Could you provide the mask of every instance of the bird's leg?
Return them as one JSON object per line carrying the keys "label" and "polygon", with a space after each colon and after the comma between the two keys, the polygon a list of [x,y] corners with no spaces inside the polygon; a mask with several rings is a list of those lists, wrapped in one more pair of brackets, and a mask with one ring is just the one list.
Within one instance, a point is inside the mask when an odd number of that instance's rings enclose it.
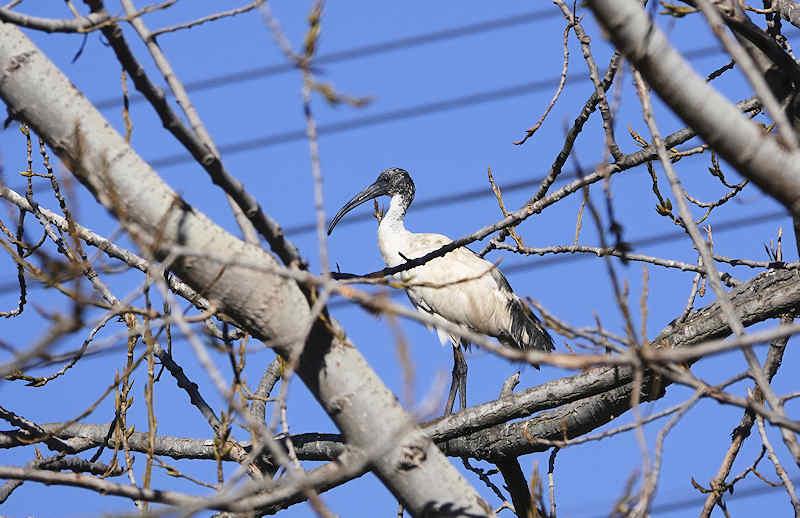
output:
{"label": "bird's leg", "polygon": [[453,366],[451,383],[449,393],[445,407],[444,415],[448,415],[452,414],[456,393],[458,392],[457,371],[457,356],[458,346],[454,345],[453,346],[454,364]]}
{"label": "bird's leg", "polygon": [[462,347],[455,347],[455,364],[454,369],[456,369],[458,374],[460,398],[461,410],[465,409],[467,406],[467,389],[466,391],[468,366],[465,360]]}
{"label": "bird's leg", "polygon": [[462,409],[466,408],[466,387],[467,365],[460,346],[454,344],[453,353],[454,363],[452,373],[452,379],[448,397],[445,409],[445,415],[452,414],[455,401],[456,394],[460,392],[460,401]]}

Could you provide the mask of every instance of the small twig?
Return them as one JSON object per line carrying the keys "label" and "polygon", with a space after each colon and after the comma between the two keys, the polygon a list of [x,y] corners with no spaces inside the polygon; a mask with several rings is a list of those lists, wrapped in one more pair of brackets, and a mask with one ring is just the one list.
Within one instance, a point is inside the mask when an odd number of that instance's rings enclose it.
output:
{"label": "small twig", "polygon": [[797,495],[796,490],[791,480],[786,471],[783,467],[768,438],[765,427],[763,417],[757,415],[756,420],[759,433],[763,444],[767,451],[767,455],[774,466],[776,473],[782,482],[791,501],[796,515],[800,514],[800,502]]}
{"label": "small twig", "polygon": [[[130,19],[130,23],[147,47],[156,65],[172,91],[178,104],[185,114],[194,132],[203,145],[213,154],[216,161],[221,162],[220,155],[210,135],[191,101],[183,84],[178,78],[167,58],[140,17],[131,17],[137,12],[132,0],[121,0],[122,6]],[[242,206],[238,205],[237,201],[231,193],[226,191],[226,198],[246,241],[253,244],[258,244],[258,238],[252,223],[248,219]]]}
{"label": "small twig", "polygon": [[606,147],[615,160],[620,160],[624,155],[620,150],[615,140],[614,131],[613,116],[605,94],[606,87],[600,78],[600,74],[593,56],[591,48],[591,39],[584,30],[579,20],[563,0],[553,0],[556,5],[561,9],[562,13],[574,31],[580,43],[584,59],[586,62],[590,77],[594,86],[602,121],[606,139]]}
{"label": "small twig", "polygon": [[563,90],[566,83],[569,59],[569,48],[568,41],[569,33],[573,27],[569,20],[563,32],[562,40],[563,56],[562,66],[558,85],[552,97],[541,116],[537,120],[534,125],[527,130],[524,137],[514,142],[515,145],[523,145],[542,125],[552,109],[555,105]]}
{"label": "small twig", "polygon": [[788,120],[784,111],[772,93],[764,77],[758,70],[753,60],[740,43],[727,32],[724,25],[724,21],[717,9],[709,0],[694,0],[706,18],[712,30],[742,71],[753,89],[763,103],[765,108],[776,125],[781,142],[789,151],[798,151],[798,138]]}
{"label": "small twig", "polygon": [[[709,281],[717,296],[721,308],[730,327],[734,334],[740,337],[745,334],[744,327],[727,294],[719,282],[719,275],[709,246],[703,239],[693,220],[687,204],[682,193],[681,184],[667,156],[666,150],[653,118],[649,94],[643,80],[639,74],[635,72],[637,88],[642,104],[644,117],[653,136],[662,165],[669,180],[683,221],[696,249],[701,255],[703,259],[703,266],[707,268]],[[743,347],[742,351],[750,371],[769,404],[778,415],[785,415],[780,402],[771,387],[751,347]],[[784,440],[796,462],[800,463],[800,446],[795,435],[781,427]]]}
{"label": "small twig", "polygon": [[214,13],[191,21],[173,25],[156,30],[151,32],[149,37],[154,40],[157,37],[163,34],[170,33],[192,28],[200,25],[227,17],[231,17],[248,12],[257,8],[263,4],[265,0],[254,0],[248,4],[240,7]]}
{"label": "small twig", "polygon": [[645,475],[642,488],[640,492],[640,498],[633,516],[639,516],[644,517],[649,516],[649,511],[652,499],[655,495],[662,463],[664,444],[666,437],[678,422],[697,402],[704,393],[701,391],[696,391],[687,401],[683,403],[664,426],[658,433],[656,439],[654,460],[652,468]]}
{"label": "small twig", "polygon": [[[488,181],[494,194],[502,215],[508,218],[509,213],[503,200],[502,193],[499,187],[496,183],[490,166],[487,170]],[[505,229],[492,241],[498,244],[505,239],[505,233],[511,236],[514,240],[518,247],[524,247],[524,243],[514,227],[512,226]]]}

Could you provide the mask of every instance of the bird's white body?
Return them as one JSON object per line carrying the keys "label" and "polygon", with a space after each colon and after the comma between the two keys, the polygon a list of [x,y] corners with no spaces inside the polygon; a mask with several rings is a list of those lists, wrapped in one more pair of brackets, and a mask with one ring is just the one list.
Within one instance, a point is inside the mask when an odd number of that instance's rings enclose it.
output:
{"label": "bird's white body", "polygon": [[[454,364],[453,379],[444,412],[451,413],[457,393],[461,395],[461,408],[467,408],[466,385],[467,366],[462,349],[470,343],[457,335],[451,335],[442,329],[447,322],[463,326],[475,332],[495,337],[503,344],[521,350],[553,351],[552,338],[528,306],[514,294],[507,280],[497,268],[468,249],[462,247],[395,276],[404,283],[408,296],[418,310],[431,316],[440,339],[444,343],[449,339],[453,345]],[[386,195],[391,196],[390,208],[379,223],[378,240],[380,251],[387,265],[393,267],[423,256],[451,242],[448,237],[438,234],[421,234],[409,232],[404,226],[403,219],[414,198],[415,186],[408,172],[400,168],[388,168],[381,172],[377,179],[343,205],[328,225],[328,235],[346,213],[369,200]]]}
{"label": "bird's white body", "polygon": [[[462,325],[478,333],[496,337],[507,335],[512,327],[512,313],[509,309],[517,298],[494,264],[482,258],[467,248],[459,248],[420,266],[395,275],[407,285],[406,290],[411,301],[419,311],[432,315],[434,319],[443,319],[453,323]],[[407,259],[418,258],[438,249],[452,240],[443,235],[431,233],[412,233],[405,228],[403,218],[405,209],[399,196],[394,196],[387,212],[382,219],[378,228],[378,242],[381,254],[387,265],[391,267],[405,263]],[[449,339],[455,347],[459,345],[460,339],[437,328],[437,334],[443,344]]]}

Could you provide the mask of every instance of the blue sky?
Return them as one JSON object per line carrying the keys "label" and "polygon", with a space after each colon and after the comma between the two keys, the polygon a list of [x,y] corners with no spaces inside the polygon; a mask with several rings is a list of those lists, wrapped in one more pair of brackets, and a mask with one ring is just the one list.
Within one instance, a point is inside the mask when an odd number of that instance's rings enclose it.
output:
{"label": "blue sky", "polygon": [[[399,166],[411,171],[417,186],[417,202],[479,189],[485,194],[464,201],[409,211],[408,229],[460,237],[502,217],[485,179],[488,166],[501,186],[544,176],[562,143],[564,132],[592,91],[574,34],[570,38],[569,82],[543,128],[522,147],[511,144],[540,116],[555,87],[534,87],[531,83],[557,78],[561,69],[563,20],[550,2],[413,2],[396,3],[331,2],[326,6],[319,52],[323,54],[511,16],[539,13],[534,19],[508,27],[319,66],[321,78],[348,94],[375,98],[367,108],[331,107],[317,97],[313,109],[321,129],[352,124],[353,129],[322,132],[320,143],[326,209],[329,215],[386,167]],[[266,211],[289,230],[313,221],[313,194],[307,141],[297,139],[236,151],[236,144],[303,130],[299,73],[289,72],[250,80],[230,79],[218,87],[193,90],[192,99],[220,149],[227,166],[259,200]],[[530,258],[495,252],[517,293],[537,299],[559,317],[576,325],[591,325],[597,316],[609,330],[622,329],[603,262],[596,258]],[[249,14],[158,39],[180,78],[187,84],[285,62],[259,15]],[[640,450],[632,433],[560,451],[556,467],[556,492],[560,516],[579,518],[606,515],[630,476],[641,464]],[[668,436],[656,507],[696,497],[689,477],[705,483],[714,475],[742,411],[702,400]],[[38,422],[66,421],[83,411],[124,364],[124,352],[84,359],[66,375],[40,390],[6,382],[0,386],[2,404]],[[718,254],[764,259],[763,243],[773,239],[779,226],[790,232],[789,219],[779,214],[779,207],[751,185],[735,203],[720,208],[711,219]],[[81,45],[81,36],[28,33],[92,101],[120,99],[120,68],[99,34],[89,35],[79,59],[71,62]],[[133,509],[127,500],[101,498],[81,490],[26,483],[9,500],[1,511],[10,516],[82,516]],[[394,334],[389,323],[352,306],[338,305],[331,310],[376,371],[401,398],[404,390]],[[628,241],[675,233],[675,226],[657,214],[646,169],[638,168],[613,179],[614,207]],[[415,366],[413,409],[430,397],[438,397],[449,378],[451,355],[426,328],[412,322],[401,323]],[[164,178],[194,206],[235,232],[227,203],[198,165],[175,161],[157,168]],[[332,260],[344,271],[362,273],[383,267],[375,241],[375,221],[365,220],[339,227],[328,243]],[[392,496],[373,476],[368,475],[324,495],[324,501],[340,516],[390,515],[396,509]],[[683,311],[692,274],[650,268],[648,328],[651,337]],[[210,438],[209,427],[166,375],[155,387],[160,433]],[[572,196],[521,224],[519,232],[530,247],[572,243],[580,196]],[[164,132],[148,104],[132,104],[133,147],[154,164],[185,152]],[[504,379],[519,367],[477,350],[468,355],[470,404],[495,398]],[[292,432],[335,431],[332,424],[298,381],[290,386],[289,419]],[[637,150],[626,129],[647,135],[632,86],[630,69],[624,70],[616,135],[624,153]],[[716,46],[696,15],[677,22],[659,19],[674,45],[686,51]],[[15,125],[0,133],[0,154],[7,183],[21,186],[24,167],[24,140]],[[678,171],[691,193],[704,200],[721,196],[720,186],[707,173],[707,157],[681,160]],[[733,516],[789,514],[788,498],[778,491],[729,501]],[[236,3],[195,0],[145,18],[152,28],[188,20]],[[278,1],[271,7],[295,45],[302,41],[309,2]],[[112,234],[118,225],[77,185],[78,220],[102,234]],[[44,322],[31,308],[23,318],[2,322],[3,339],[18,346],[33,342]],[[635,251],[693,262],[697,259],[687,237],[650,239]],[[603,159],[602,132],[595,114],[579,139],[575,155],[586,168]],[[700,363],[695,371],[712,381],[720,381],[745,368],[739,354],[729,354]],[[185,343],[176,344],[175,355],[217,409],[221,403]],[[20,11],[40,16],[69,17],[63,1],[23,2]],[[642,265],[614,263],[620,275],[629,282],[633,308],[639,307]],[[318,245],[313,231],[289,235],[318,272]],[[587,11],[584,18],[599,65],[604,68],[611,53]],[[522,388],[571,373],[546,367],[522,369]],[[252,387],[273,355],[263,349],[250,355],[246,373]],[[750,95],[735,70],[717,85],[734,101]],[[135,291],[142,281],[137,275],[119,275],[107,279],[120,298]],[[673,386],[663,400],[643,406],[647,414],[686,400],[690,391]],[[691,60],[703,75],[728,62],[721,53],[710,51]],[[32,304],[50,311],[67,307],[63,299],[34,287]],[[134,389],[138,403],[130,413],[139,430],[146,429],[142,390],[145,374],[139,374]],[[779,391],[791,391],[789,375],[797,356],[790,346],[775,384]],[[168,460],[184,471],[212,480],[214,465]],[[153,486],[202,493],[198,488],[158,472]],[[759,450],[758,438],[750,438],[733,471],[747,467]],[[664,134],[683,126],[657,103],[658,122]],[[517,209],[533,192],[531,187],[505,193],[506,206]],[[547,453],[522,457],[523,469],[546,471]],[[7,257],[0,260],[0,284],[14,287],[15,272]],[[114,402],[105,401],[85,422],[109,422]],[[118,128],[123,128],[120,107],[105,101],[104,115]],[[131,31],[126,32],[143,65],[155,72],[145,50]],[[0,450],[0,463],[25,464],[32,457]],[[0,292],[0,308],[12,307],[18,299],[13,287]],[[580,236],[586,245],[599,242],[588,219]],[[307,516],[311,509],[302,503],[284,512],[286,516]],[[494,505],[498,503],[474,475],[465,475]],[[700,504],[658,516],[697,514]],[[463,100],[451,109],[431,109],[452,98]],[[416,117],[397,117],[398,111],[421,106]],[[733,275],[745,281],[757,272],[739,268]],[[646,427],[651,444],[663,421]],[[59,344],[62,351],[76,347],[82,336]],[[603,201],[599,184],[591,191],[599,204]],[[483,102],[466,102],[462,97],[480,94]],[[54,208],[54,200],[42,194],[41,203]],[[558,350],[566,350],[564,337],[556,338]],[[762,472],[774,479],[774,472],[764,463]],[[714,299],[709,294],[697,302],[704,306]],[[388,112],[396,120],[375,122]],[[513,96],[508,88],[529,85]],[[629,413],[611,425],[629,422]],[[787,246],[786,256],[794,260],[796,253]],[[783,448],[773,432],[772,443]]]}

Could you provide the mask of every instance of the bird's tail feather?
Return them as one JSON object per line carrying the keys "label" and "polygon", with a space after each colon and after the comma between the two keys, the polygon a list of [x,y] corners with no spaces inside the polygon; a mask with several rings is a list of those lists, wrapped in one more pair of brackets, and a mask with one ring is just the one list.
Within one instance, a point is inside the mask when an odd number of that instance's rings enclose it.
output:
{"label": "bird's tail feather", "polygon": [[538,350],[549,352],[554,349],[553,341],[550,335],[541,322],[535,315],[527,304],[517,297],[512,297],[508,304],[508,309],[511,316],[511,335],[509,338],[509,345],[522,350]]}

